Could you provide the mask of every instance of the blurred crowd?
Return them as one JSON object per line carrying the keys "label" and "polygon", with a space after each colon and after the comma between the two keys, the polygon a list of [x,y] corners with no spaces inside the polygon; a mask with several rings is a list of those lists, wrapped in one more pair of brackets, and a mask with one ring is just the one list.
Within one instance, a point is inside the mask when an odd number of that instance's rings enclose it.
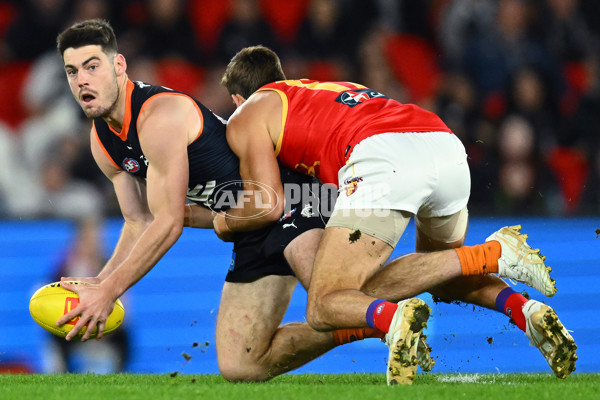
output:
{"label": "blurred crowd", "polygon": [[129,78],[171,87],[194,95],[216,113],[226,119],[234,110],[231,100],[218,81],[228,61],[240,48],[261,43],[279,52],[288,78],[357,81],[400,101],[418,104],[438,114],[466,144],[472,175],[471,214],[550,215],[580,215],[600,212],[600,1],[593,0],[127,0],[0,0],[0,217],[21,219],[47,217],[82,219],[119,215],[111,184],[95,166],[89,150],[90,125],[71,96],[55,46],[56,34],[77,20],[100,17],[110,20],[116,31],[120,49],[127,59]]}

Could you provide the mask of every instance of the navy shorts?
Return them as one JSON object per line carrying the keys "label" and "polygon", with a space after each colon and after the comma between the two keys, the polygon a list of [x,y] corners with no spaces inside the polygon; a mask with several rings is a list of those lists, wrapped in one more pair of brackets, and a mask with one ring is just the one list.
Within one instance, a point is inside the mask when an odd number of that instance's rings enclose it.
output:
{"label": "navy shorts", "polygon": [[295,202],[287,202],[286,210],[278,222],[256,231],[238,233],[234,241],[234,247],[229,270],[225,279],[228,282],[251,282],[266,275],[295,276],[284,257],[283,252],[287,245],[303,233],[313,229],[324,229],[328,219],[323,213],[322,207],[324,198],[330,205],[335,202],[333,190],[326,190],[327,197],[314,192],[320,191],[323,187],[314,178],[291,171],[282,169],[282,184],[294,184],[309,185],[313,194],[320,195],[319,201],[308,201],[307,197]]}

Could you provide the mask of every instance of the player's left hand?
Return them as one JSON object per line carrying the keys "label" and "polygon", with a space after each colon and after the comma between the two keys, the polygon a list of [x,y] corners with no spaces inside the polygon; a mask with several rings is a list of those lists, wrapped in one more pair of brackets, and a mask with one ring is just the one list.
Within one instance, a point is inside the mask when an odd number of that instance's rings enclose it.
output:
{"label": "player's left hand", "polygon": [[220,239],[226,242],[230,242],[233,241],[233,237],[234,235],[227,225],[226,220],[226,212],[220,212],[214,217],[213,222],[214,231]]}
{"label": "player's left hand", "polygon": [[76,282],[82,282],[88,284],[97,284],[101,283],[101,282],[100,278],[96,277],[61,277],[61,288],[62,286],[63,288],[66,283],[71,281]]}
{"label": "player's left hand", "polygon": [[88,340],[95,326],[99,327],[96,338],[101,339],[105,328],[106,320],[113,310],[115,300],[101,284],[88,283],[84,285],[68,283],[61,278],[61,287],[79,294],[79,303],[74,309],[67,313],[56,322],[56,326],[61,326],[79,316],[74,326],[65,338],[68,341],[74,338],[83,327],[88,326],[80,341]]}

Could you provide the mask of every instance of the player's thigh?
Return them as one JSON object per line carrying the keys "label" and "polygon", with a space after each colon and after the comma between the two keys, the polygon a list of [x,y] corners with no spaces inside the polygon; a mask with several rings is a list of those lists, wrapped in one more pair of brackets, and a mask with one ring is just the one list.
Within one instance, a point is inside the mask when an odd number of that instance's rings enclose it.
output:
{"label": "player's thigh", "polygon": [[336,210],[330,219],[323,235],[316,258],[309,293],[309,298],[319,297],[332,291],[347,289],[360,289],[369,278],[382,268],[390,256],[397,242],[404,232],[412,214],[407,212],[392,210]]}
{"label": "player's thigh", "polygon": [[[467,204],[469,199],[471,186],[469,169],[464,146],[454,135],[441,135],[428,142],[430,148],[435,156],[437,184],[420,207],[415,216],[415,223],[417,230],[417,251],[429,251],[442,250],[461,246],[464,242],[468,224],[468,215]],[[432,139],[435,137],[431,136],[423,139]]]}
{"label": "player's thigh", "polygon": [[248,283],[225,282],[222,294],[217,321],[216,338],[217,357],[220,368],[242,368],[248,365],[253,365],[268,349],[274,333],[280,324],[287,309],[297,282],[296,278],[292,276],[269,275]]}
{"label": "player's thigh", "polygon": [[286,247],[283,254],[294,273],[305,289],[309,288],[316,254],[325,229],[315,228],[301,234],[290,242]]}
{"label": "player's thigh", "polygon": [[417,214],[415,217],[415,223],[417,235],[416,244],[416,252],[426,252],[450,249],[462,246],[464,243],[468,226],[468,212],[466,207],[458,212],[447,216],[435,217],[425,217]]}

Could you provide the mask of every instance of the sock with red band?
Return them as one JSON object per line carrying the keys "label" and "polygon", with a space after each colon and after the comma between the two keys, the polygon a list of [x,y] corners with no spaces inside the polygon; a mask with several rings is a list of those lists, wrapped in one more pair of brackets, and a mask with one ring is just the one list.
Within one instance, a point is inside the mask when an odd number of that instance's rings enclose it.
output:
{"label": "sock with red band", "polygon": [[512,288],[508,287],[500,292],[496,299],[496,308],[511,318],[519,328],[525,332],[526,330],[526,320],[522,310],[523,306],[528,301],[522,294],[515,292]]}
{"label": "sock with red band", "polygon": [[388,333],[391,323],[398,306],[396,303],[392,303],[378,298],[369,305],[366,315],[366,320],[370,327],[375,328],[383,332]]}

